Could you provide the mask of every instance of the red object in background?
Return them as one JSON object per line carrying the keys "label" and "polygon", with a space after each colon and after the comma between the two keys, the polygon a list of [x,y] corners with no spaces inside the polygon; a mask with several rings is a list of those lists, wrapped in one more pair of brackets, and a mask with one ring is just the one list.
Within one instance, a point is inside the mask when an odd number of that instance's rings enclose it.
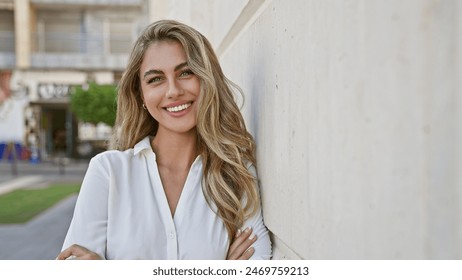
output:
{"label": "red object in background", "polygon": [[21,152],[20,160],[21,159],[22,160],[29,160],[31,156],[31,151],[26,147],[22,147]]}
{"label": "red object in background", "polygon": [[0,143],[0,161],[4,160],[9,161],[13,161],[14,151],[16,155],[16,160],[29,160],[31,157],[31,152],[28,148],[24,146],[19,143]]}
{"label": "red object in background", "polygon": [[11,93],[10,88],[10,81],[12,74],[12,72],[10,71],[0,71],[0,104],[5,100],[10,97]]}

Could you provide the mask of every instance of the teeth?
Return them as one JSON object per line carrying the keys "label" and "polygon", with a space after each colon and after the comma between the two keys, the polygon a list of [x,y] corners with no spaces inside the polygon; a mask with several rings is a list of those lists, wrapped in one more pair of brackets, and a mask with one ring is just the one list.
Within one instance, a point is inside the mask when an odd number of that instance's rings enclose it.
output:
{"label": "teeth", "polygon": [[170,112],[178,112],[186,109],[192,105],[192,103],[185,103],[187,104],[178,105],[180,106],[171,107],[167,107],[166,110]]}

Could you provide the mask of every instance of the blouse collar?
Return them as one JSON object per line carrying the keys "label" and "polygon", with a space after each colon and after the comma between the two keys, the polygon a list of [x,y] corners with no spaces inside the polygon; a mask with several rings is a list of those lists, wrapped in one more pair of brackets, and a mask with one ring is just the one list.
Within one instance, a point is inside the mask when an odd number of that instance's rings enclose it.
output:
{"label": "blouse collar", "polygon": [[[138,155],[141,152],[145,150],[151,151],[154,155],[154,157],[156,156],[153,150],[152,151],[151,140],[152,140],[150,136],[147,136],[144,138],[134,146],[134,156]],[[201,160],[201,155],[198,155],[195,160],[193,164],[196,162]]]}
{"label": "blouse collar", "polygon": [[151,140],[149,136],[147,136],[144,138],[134,146],[134,155],[136,155],[142,151],[144,150],[148,150],[152,151],[151,142]]}

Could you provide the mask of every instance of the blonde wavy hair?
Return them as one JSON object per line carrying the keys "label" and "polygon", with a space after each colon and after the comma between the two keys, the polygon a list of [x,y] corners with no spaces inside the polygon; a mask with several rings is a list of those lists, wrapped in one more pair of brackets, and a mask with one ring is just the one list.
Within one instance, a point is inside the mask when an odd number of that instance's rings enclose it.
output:
{"label": "blonde wavy hair", "polygon": [[160,20],[149,25],[136,41],[131,53],[126,70],[118,86],[117,115],[113,138],[110,145],[111,149],[124,150],[131,148],[146,136],[156,134],[158,123],[142,106],[141,80],[139,74],[142,61],[146,50],[152,43],[167,40],[175,40],[183,46],[190,69],[199,79],[201,84],[196,125],[199,149],[203,162],[203,179],[202,186],[208,203],[216,205],[216,212],[223,220],[231,240],[238,228],[242,227],[245,219],[255,213],[260,202],[256,179],[249,170],[249,165],[256,166],[254,139],[247,130],[243,118],[235,101],[233,89],[240,91],[238,87],[225,77],[215,53],[209,41],[200,33],[187,25],[171,20]]}

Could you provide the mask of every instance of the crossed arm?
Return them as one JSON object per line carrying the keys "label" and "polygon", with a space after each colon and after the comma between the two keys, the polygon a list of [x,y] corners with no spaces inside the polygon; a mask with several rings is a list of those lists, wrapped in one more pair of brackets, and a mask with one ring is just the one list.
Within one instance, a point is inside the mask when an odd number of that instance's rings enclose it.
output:
{"label": "crossed arm", "polygon": [[[257,240],[257,236],[254,234],[252,234],[252,228],[249,227],[243,231],[239,229],[233,240],[233,241],[228,250],[227,260],[248,260],[254,254],[255,250],[251,245]],[[91,251],[84,247],[76,244],[74,244],[61,252],[56,259],[59,260],[102,260],[103,258],[96,253]]]}

